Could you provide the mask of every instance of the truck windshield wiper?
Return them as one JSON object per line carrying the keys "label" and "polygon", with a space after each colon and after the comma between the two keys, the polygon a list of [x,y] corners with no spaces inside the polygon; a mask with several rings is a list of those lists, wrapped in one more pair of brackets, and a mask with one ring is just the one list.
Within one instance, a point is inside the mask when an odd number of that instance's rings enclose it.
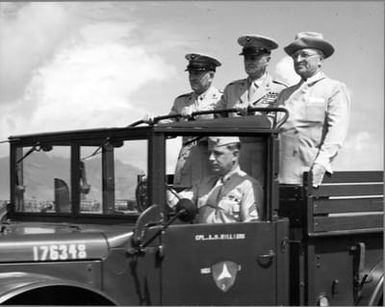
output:
{"label": "truck windshield wiper", "polygon": [[105,140],[94,152],[87,156],[80,159],[82,161],[86,160],[95,156],[99,154],[101,154],[101,150],[105,145],[109,143],[110,139],[108,136]]}
{"label": "truck windshield wiper", "polygon": [[34,145],[33,145],[31,149],[27,152],[17,161],[16,160],[16,164],[18,164],[31,154],[36,151],[38,152],[41,151],[48,151],[52,150],[52,145],[41,145],[40,142],[38,142]]}

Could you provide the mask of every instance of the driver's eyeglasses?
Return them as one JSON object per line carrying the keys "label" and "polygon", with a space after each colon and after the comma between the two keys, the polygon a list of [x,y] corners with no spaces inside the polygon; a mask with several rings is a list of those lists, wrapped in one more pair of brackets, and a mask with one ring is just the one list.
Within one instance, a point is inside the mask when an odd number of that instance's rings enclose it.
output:
{"label": "driver's eyeglasses", "polygon": [[298,51],[300,52],[296,52],[291,55],[291,56],[293,59],[297,59],[298,57],[298,56],[304,59],[306,59],[320,54],[316,53],[312,53],[304,51]]}

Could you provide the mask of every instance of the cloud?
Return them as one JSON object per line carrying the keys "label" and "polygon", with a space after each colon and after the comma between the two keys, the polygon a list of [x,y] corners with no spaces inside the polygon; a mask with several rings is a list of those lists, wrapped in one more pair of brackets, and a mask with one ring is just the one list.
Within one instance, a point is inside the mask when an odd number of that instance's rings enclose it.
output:
{"label": "cloud", "polygon": [[[335,160],[334,166],[335,170],[379,170],[383,169],[383,140],[376,139],[374,135],[366,131],[362,131],[355,134],[349,134],[343,147]],[[370,158],[368,155],[370,152]]]}
{"label": "cloud", "polygon": [[56,129],[72,129],[87,128],[107,125],[112,126],[123,125],[143,114],[143,110],[130,99],[131,94],[148,83],[165,79],[174,73],[173,68],[166,65],[160,57],[148,54],[145,49],[139,46],[127,46],[119,42],[120,38],[127,33],[121,29],[127,29],[126,25],[113,24],[104,28],[104,32],[89,26],[82,30],[82,40],[74,46],[72,45],[56,54],[53,60],[45,66],[39,69],[33,78],[23,99],[24,103],[28,101],[37,101],[39,106],[31,118],[29,130],[40,131],[46,131]]}
{"label": "cloud", "polygon": [[67,10],[59,3],[30,3],[32,4],[6,6],[1,10],[0,39],[0,104],[12,103],[15,99],[19,98],[22,89],[31,76],[32,71],[50,58],[62,41],[67,39],[68,35],[77,27],[78,21],[73,16],[69,15]]}
{"label": "cloud", "polygon": [[[151,83],[162,81],[176,73],[175,68],[165,63],[164,59],[155,53],[150,53],[144,44],[134,43],[131,39],[135,24],[126,21],[89,20],[81,20],[73,14],[75,10],[62,7],[58,2],[53,6],[45,4],[38,19],[39,6],[35,4],[24,6],[16,12],[16,19],[7,21],[7,30],[3,31],[1,39],[9,38],[11,42],[7,48],[3,48],[0,57],[2,70],[1,83],[10,92],[0,94],[0,112],[5,115],[0,118],[0,141],[11,135],[50,131],[79,129],[106,126],[124,126],[142,116],[145,112],[136,101],[132,101],[131,95],[144,87],[151,91]],[[65,29],[72,21],[78,25],[77,31]],[[2,145],[0,152],[6,155],[6,151]],[[12,71],[9,78],[4,72]],[[21,19],[28,19],[28,23],[23,23]]]}
{"label": "cloud", "polygon": [[296,73],[294,70],[293,65],[293,60],[288,56],[286,56],[281,59],[278,62],[275,67],[275,73],[277,77],[277,79],[282,81],[286,83],[288,86],[293,85],[299,82],[300,78]]}

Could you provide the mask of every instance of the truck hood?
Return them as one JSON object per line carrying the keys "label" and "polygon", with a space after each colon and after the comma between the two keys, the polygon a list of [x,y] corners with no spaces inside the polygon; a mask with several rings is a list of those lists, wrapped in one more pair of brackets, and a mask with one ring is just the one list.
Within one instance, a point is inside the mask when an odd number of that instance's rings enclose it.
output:
{"label": "truck hood", "polygon": [[3,224],[0,231],[0,262],[26,262],[87,260],[105,259],[108,255],[110,249],[130,245],[132,236],[132,227],[125,226],[105,225],[83,225],[64,223],[60,224],[56,223],[14,222],[7,224]]}

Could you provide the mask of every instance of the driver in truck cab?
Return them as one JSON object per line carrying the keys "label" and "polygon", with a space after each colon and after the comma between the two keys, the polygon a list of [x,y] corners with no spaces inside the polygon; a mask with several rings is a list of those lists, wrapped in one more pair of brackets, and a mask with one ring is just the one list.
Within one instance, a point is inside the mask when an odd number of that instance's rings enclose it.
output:
{"label": "driver in truck cab", "polygon": [[262,189],[258,181],[241,170],[238,162],[240,147],[240,141],[238,137],[209,137],[209,162],[214,175],[206,176],[202,181],[195,185],[190,189],[179,192],[177,197],[171,193],[168,194],[168,199],[170,206],[174,206],[180,198],[185,198],[189,199],[197,206],[198,212],[198,223],[224,223],[247,222],[259,219],[262,206],[263,194]]}

